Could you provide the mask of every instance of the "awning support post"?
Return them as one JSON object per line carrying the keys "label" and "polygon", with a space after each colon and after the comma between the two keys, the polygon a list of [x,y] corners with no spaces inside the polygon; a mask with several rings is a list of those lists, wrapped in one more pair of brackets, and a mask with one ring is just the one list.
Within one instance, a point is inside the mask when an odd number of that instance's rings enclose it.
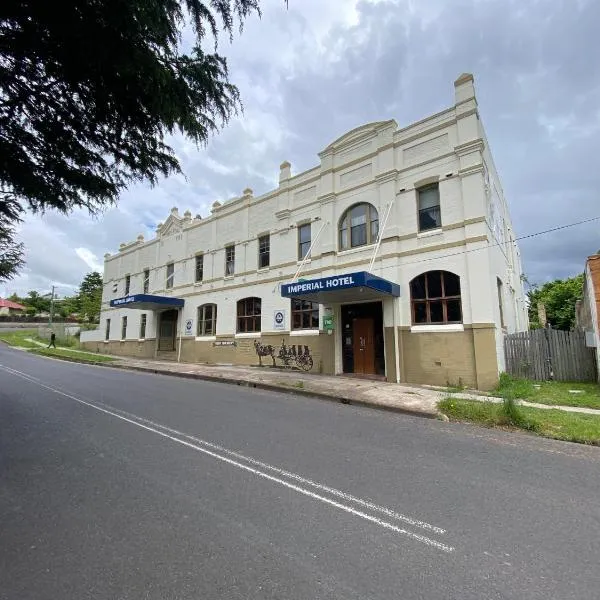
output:
{"label": "awning support post", "polygon": [[182,335],[182,329],[183,313],[182,308],[179,308],[179,337],[178,352],[177,361],[179,364],[181,355]]}
{"label": "awning support post", "polygon": [[317,241],[320,235],[327,223],[328,222],[324,222],[315,237],[312,241],[308,251],[307,252],[297,270],[292,281],[292,283],[296,281],[300,273],[308,259],[310,258],[313,248]]}
{"label": "awning support post", "polygon": [[369,265],[368,272],[372,273],[373,266],[380,247],[383,235],[393,204],[392,200],[386,207],[386,211],[384,219],[382,226],[379,231],[378,239],[372,255],[371,261]]}
{"label": "awning support post", "polygon": [[400,355],[399,340],[397,320],[397,314],[398,306],[399,302],[397,298],[392,299],[393,316],[392,323],[393,321],[394,337],[394,348],[395,370],[395,375],[396,383],[400,383]]}

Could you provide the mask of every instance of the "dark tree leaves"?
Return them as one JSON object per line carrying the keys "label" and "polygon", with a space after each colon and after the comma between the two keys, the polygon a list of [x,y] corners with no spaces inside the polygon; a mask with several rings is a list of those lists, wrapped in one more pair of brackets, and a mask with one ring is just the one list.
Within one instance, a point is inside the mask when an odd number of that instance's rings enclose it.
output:
{"label": "dark tree leaves", "polygon": [[24,263],[24,253],[23,244],[15,242],[15,233],[14,228],[0,220],[0,282],[12,279],[17,273]]}
{"label": "dark tree leaves", "polygon": [[101,310],[101,305],[103,286],[103,282],[102,275],[95,271],[86,275],[80,285],[78,297],[79,297],[79,307],[81,312],[81,316],[85,319],[92,322],[98,322]]}
{"label": "dark tree leaves", "polygon": [[528,292],[529,308],[529,318],[531,327],[536,328],[540,327],[538,315],[538,303],[544,303],[548,322],[554,329],[569,330],[574,327],[576,315],[575,306],[576,301],[582,298],[583,290],[584,275],[581,274],[571,278],[549,282],[541,286],[535,286]]}
{"label": "dark tree leaves", "polygon": [[[14,221],[25,207],[37,212],[51,207],[64,213],[79,206],[94,212],[114,202],[125,186],[135,180],[156,183],[159,176],[180,171],[180,164],[164,137],[177,131],[201,145],[241,107],[238,89],[228,81],[227,61],[216,52],[208,53],[199,46],[209,32],[217,39],[219,28],[231,37],[237,20],[241,25],[252,12],[259,13],[258,0],[87,0],[67,2],[32,2],[28,0],[4,0],[0,5],[0,221]],[[193,28],[197,44],[188,55],[180,52],[180,32],[186,23]]]}

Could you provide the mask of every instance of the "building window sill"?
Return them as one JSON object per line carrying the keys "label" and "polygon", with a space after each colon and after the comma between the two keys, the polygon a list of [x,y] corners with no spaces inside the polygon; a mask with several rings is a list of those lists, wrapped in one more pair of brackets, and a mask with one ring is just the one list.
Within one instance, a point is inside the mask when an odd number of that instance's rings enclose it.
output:
{"label": "building window sill", "polygon": [[337,256],[343,256],[350,255],[358,253],[365,251],[373,250],[377,244],[376,243],[370,244],[352,248],[337,251]]}
{"label": "building window sill", "polygon": [[216,341],[217,337],[215,336],[196,336],[195,339],[195,341]]}
{"label": "building window sill", "polygon": [[457,323],[455,324],[431,324],[415,325],[411,326],[411,332],[415,333],[434,332],[461,332],[465,330],[463,324]]}
{"label": "building window sill", "polygon": [[310,258],[306,260],[302,259],[297,260],[296,264],[299,266],[303,264],[306,265],[310,264],[312,260]]}
{"label": "building window sill", "polygon": [[203,281],[195,281],[194,284],[194,286],[201,286],[203,285]]}
{"label": "building window sill", "polygon": [[438,228],[429,230],[417,233],[417,238],[420,239],[430,237],[438,236],[443,234],[443,229],[441,228]]}
{"label": "building window sill", "polygon": [[138,338],[138,342],[145,342],[146,340],[146,338]]}
{"label": "building window sill", "polygon": [[257,273],[268,273],[270,269],[270,266],[266,267],[264,267],[257,269]]}
{"label": "building window sill", "polygon": [[236,333],[234,337],[239,339],[250,338],[260,338],[261,336],[261,332],[250,332],[246,333]]}
{"label": "building window sill", "polygon": [[319,329],[308,329],[300,330],[302,329],[298,330],[292,330],[289,335],[294,337],[297,336],[317,336],[321,333]]}
{"label": "building window sill", "polygon": [[228,275],[223,277],[224,281],[229,281],[234,279],[234,275]]}

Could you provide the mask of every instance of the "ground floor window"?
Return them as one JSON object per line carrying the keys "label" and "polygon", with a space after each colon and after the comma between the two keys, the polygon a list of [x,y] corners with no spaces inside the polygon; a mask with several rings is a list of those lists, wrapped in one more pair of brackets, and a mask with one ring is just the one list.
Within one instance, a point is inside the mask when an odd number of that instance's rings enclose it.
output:
{"label": "ground floor window", "polygon": [[217,308],[216,304],[206,304],[198,307],[197,324],[197,336],[211,336],[216,334],[216,330]]}
{"label": "ground floor window", "polygon": [[140,329],[140,339],[145,339],[146,335],[146,331],[147,317],[146,313],[141,314]]}
{"label": "ground floor window", "polygon": [[414,278],[410,283],[410,287],[412,310],[412,324],[439,324],[462,323],[460,278],[452,272],[437,270],[424,273]]}
{"label": "ground floor window", "polygon": [[257,332],[261,332],[261,299],[256,297],[250,297],[239,300],[237,304],[237,333]]}
{"label": "ground floor window", "polygon": [[292,312],[292,329],[296,330],[301,329],[319,329],[319,303],[293,298],[291,302]]}
{"label": "ground floor window", "polygon": [[107,319],[106,321],[105,336],[105,340],[107,340],[108,341],[110,337],[110,331],[111,319]]}
{"label": "ground floor window", "polygon": [[127,316],[125,316],[121,318],[123,319],[122,320],[121,338],[123,341],[126,337],[127,331]]}

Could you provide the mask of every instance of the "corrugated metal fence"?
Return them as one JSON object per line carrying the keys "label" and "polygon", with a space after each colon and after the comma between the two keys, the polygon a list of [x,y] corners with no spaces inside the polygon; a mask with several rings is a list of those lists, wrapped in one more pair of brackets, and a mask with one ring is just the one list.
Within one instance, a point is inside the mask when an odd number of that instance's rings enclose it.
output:
{"label": "corrugated metal fence", "polygon": [[513,376],[541,381],[551,380],[562,381],[577,381],[584,382],[597,380],[596,371],[595,353],[593,348],[586,347],[585,333],[577,331],[564,331],[549,329],[539,329],[531,331],[506,335],[504,342],[506,365],[507,372]]}

